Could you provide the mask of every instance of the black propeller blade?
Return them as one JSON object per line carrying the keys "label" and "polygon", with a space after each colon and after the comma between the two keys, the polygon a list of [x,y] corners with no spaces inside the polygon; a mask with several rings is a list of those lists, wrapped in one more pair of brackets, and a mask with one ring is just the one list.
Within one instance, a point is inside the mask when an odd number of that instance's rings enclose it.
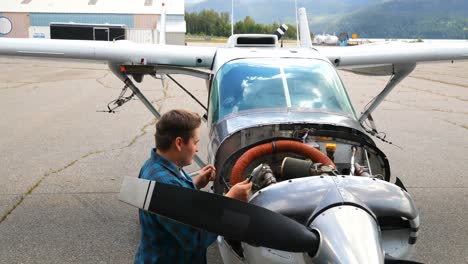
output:
{"label": "black propeller blade", "polygon": [[231,239],[243,241],[254,245],[294,252],[307,252],[314,256],[319,246],[319,235],[302,225],[284,216],[261,207],[218,195],[161,183],[156,183],[153,193],[146,198],[151,200],[147,211],[153,212],[186,224],[218,234]]}

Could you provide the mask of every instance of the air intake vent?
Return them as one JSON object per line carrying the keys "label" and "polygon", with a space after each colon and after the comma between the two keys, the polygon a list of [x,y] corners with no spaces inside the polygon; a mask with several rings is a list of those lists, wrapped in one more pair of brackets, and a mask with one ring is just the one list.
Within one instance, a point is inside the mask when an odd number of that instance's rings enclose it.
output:
{"label": "air intake vent", "polygon": [[228,42],[228,46],[231,47],[276,47],[278,42],[278,38],[276,35],[258,34],[241,34],[239,35],[233,35],[229,38]]}
{"label": "air intake vent", "polygon": [[263,45],[275,45],[275,39],[271,37],[253,37],[255,38],[249,37],[241,37],[237,38],[237,45],[256,45],[254,44]]}

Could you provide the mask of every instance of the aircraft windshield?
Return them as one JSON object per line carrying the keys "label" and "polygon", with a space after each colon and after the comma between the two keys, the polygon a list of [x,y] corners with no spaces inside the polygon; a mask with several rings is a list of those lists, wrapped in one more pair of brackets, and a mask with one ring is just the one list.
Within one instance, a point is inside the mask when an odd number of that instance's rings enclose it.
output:
{"label": "aircraft windshield", "polygon": [[220,69],[213,83],[210,106],[210,120],[214,123],[230,114],[252,109],[282,108],[315,109],[321,111],[328,111],[345,113],[354,117],[354,111],[343,86],[334,68],[329,64],[320,60],[279,58],[263,59],[242,59],[233,61],[226,64]]}

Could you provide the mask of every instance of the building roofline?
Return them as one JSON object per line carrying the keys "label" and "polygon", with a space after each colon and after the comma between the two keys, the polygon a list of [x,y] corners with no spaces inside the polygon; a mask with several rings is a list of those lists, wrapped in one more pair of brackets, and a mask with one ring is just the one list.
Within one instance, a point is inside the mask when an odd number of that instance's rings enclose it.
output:
{"label": "building roofline", "polygon": [[164,2],[167,15],[174,14],[183,15],[185,11],[185,4],[183,0],[163,0],[141,1],[115,0],[99,0],[95,1],[85,0],[75,0],[71,1],[57,0],[31,0],[27,1],[9,0],[1,0],[0,9],[4,13],[69,13],[82,14],[82,13],[93,14],[161,14],[162,10],[162,3]]}

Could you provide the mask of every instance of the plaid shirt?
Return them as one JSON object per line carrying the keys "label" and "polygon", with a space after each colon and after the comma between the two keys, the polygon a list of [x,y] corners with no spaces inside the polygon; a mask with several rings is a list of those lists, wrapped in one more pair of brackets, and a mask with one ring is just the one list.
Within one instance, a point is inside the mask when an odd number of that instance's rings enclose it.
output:
{"label": "plaid shirt", "polygon": [[[139,214],[141,229],[141,238],[135,259],[135,263],[206,263],[206,248],[216,240],[216,235],[175,221],[156,214],[151,214],[140,209]],[[156,153],[156,149],[152,149],[150,160],[147,160],[140,171],[139,178],[180,186],[193,189],[198,189],[193,181],[183,170],[179,170],[174,163],[161,156]]]}

